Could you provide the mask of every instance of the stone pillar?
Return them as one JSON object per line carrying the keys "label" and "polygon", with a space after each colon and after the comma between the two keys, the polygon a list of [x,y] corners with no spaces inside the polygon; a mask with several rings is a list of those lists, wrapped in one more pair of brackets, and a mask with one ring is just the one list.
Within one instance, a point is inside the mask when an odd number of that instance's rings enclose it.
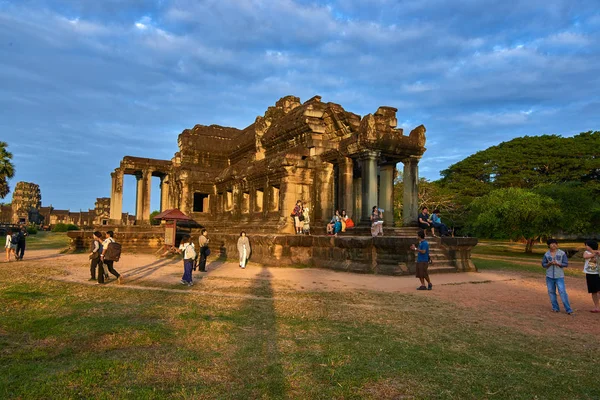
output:
{"label": "stone pillar", "polygon": [[356,224],[360,222],[360,218],[362,210],[362,178],[356,178],[353,183],[354,187],[353,205],[352,212],[350,215],[353,220]]}
{"label": "stone pillar", "polygon": [[317,173],[318,174],[316,187],[317,191],[316,195],[317,203],[315,206],[315,222],[328,223],[331,219],[334,213],[334,171],[333,164],[324,161]]}
{"label": "stone pillar", "polygon": [[417,226],[418,208],[418,164],[419,158],[412,157],[404,160],[403,161],[404,166],[403,171],[403,185],[404,189],[403,198],[403,226]]}
{"label": "stone pillar", "polygon": [[340,161],[338,171],[339,177],[338,175],[339,188],[338,193],[339,197],[338,202],[340,210],[345,209],[348,215],[353,212],[353,159],[345,157]]}
{"label": "stone pillar", "polygon": [[110,208],[110,224],[120,225],[121,224],[123,192],[123,182],[124,176],[123,172],[118,169],[111,173],[112,183],[111,193]]}
{"label": "stone pillar", "polygon": [[379,156],[379,153],[375,151],[366,151],[361,154],[362,170],[362,203],[361,222],[368,224],[370,223],[370,216],[372,207],[377,205],[377,198],[378,194],[377,185],[377,160]]}
{"label": "stone pillar", "polygon": [[149,223],[150,215],[150,211],[151,183],[152,173],[149,169],[144,171],[138,171],[135,175],[137,180],[136,201],[136,223],[137,225]]}
{"label": "stone pillar", "polygon": [[158,211],[162,212],[168,209],[169,209],[169,186],[168,175],[164,174],[160,176],[160,210]]}
{"label": "stone pillar", "polygon": [[149,224],[150,220],[151,206],[151,193],[152,175],[152,171],[146,169],[143,173],[143,190],[142,213],[142,218],[144,222]]}
{"label": "stone pillar", "polygon": [[394,195],[393,190],[393,185],[395,166],[396,165],[392,164],[390,165],[385,165],[381,166],[380,171],[379,205],[384,211],[383,217],[385,225],[388,227],[394,227],[394,204],[393,199]]}

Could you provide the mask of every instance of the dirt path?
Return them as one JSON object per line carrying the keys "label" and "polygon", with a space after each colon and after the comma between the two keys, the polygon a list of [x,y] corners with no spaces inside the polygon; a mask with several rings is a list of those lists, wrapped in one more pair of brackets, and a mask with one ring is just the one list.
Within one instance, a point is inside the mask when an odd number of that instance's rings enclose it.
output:
{"label": "dirt path", "polygon": [[[419,292],[415,291],[418,281],[413,277],[397,277],[339,272],[325,269],[309,268],[304,269],[267,267],[251,262],[245,270],[240,269],[236,263],[209,260],[206,273],[193,272],[195,286],[185,287],[178,284],[183,271],[181,258],[159,259],[149,254],[125,254],[115,267],[124,277],[124,285],[118,286],[113,278],[106,286],[125,289],[163,291],[175,293],[272,300],[286,300],[286,294],[297,292],[341,292],[362,290],[395,293],[410,293],[421,296],[431,296],[462,308],[473,309],[473,319],[501,321],[508,326],[514,326],[526,331],[544,335],[549,333],[564,334],[569,331],[587,334],[596,332],[600,327],[600,315],[587,312],[591,309],[591,299],[586,289],[585,279],[581,277],[566,277],[566,284],[571,304],[575,312],[575,316],[567,316],[564,312],[557,314],[551,312],[543,272],[538,275],[508,271],[444,274],[431,275],[435,290]],[[43,264],[59,268],[63,272],[52,279],[93,286],[96,282],[90,281],[89,261],[86,254],[59,254],[54,250],[28,251],[22,265],[35,267]],[[262,281],[269,286],[269,293],[256,295],[248,289],[255,286]],[[8,265],[0,262],[0,268]]]}

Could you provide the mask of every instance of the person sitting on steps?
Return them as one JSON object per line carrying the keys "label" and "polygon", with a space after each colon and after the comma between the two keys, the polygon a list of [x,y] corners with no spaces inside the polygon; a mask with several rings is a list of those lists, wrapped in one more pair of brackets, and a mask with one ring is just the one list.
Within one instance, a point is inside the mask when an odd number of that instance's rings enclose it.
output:
{"label": "person sitting on steps", "polygon": [[437,237],[436,236],[434,232],[434,229],[430,220],[430,216],[428,212],[428,208],[427,207],[423,207],[421,212],[418,216],[418,226],[426,233],[429,228],[433,237]]}

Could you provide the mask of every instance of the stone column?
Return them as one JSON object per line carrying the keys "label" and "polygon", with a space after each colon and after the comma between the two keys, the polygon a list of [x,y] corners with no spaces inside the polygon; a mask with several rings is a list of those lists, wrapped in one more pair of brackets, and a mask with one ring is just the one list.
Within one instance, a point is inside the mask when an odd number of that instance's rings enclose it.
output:
{"label": "stone column", "polygon": [[111,194],[110,209],[110,224],[120,225],[121,224],[123,192],[123,183],[124,175],[122,171],[117,169],[111,174],[112,182]]}
{"label": "stone column", "polygon": [[170,205],[169,181],[169,176],[166,174],[160,175],[160,212],[164,211],[171,208]]}
{"label": "stone column", "polygon": [[353,159],[345,157],[339,162],[338,174],[339,190],[338,192],[339,196],[338,203],[340,206],[340,210],[345,209],[348,215],[353,212]]}
{"label": "stone column", "polygon": [[314,218],[316,223],[328,223],[331,219],[334,213],[334,171],[333,164],[327,162],[323,162],[320,167],[317,173],[316,185],[316,190],[317,190],[315,198],[317,201],[314,208],[315,208]]}
{"label": "stone column", "polygon": [[149,224],[150,220],[151,206],[151,191],[152,175],[152,171],[146,169],[143,173],[143,183],[142,188],[143,192],[142,203],[142,219],[144,222]]}
{"label": "stone column", "polygon": [[384,211],[383,217],[385,225],[388,227],[394,227],[394,204],[393,199],[394,195],[393,190],[393,185],[395,166],[396,165],[392,164],[390,165],[385,165],[381,166],[380,171],[379,205]]}
{"label": "stone column", "polygon": [[375,151],[366,151],[361,154],[362,170],[362,203],[361,222],[368,224],[370,223],[370,216],[372,207],[377,205],[377,198],[378,194],[377,185],[377,160],[379,156],[379,153]]}
{"label": "stone column", "polygon": [[403,171],[403,185],[404,189],[403,198],[403,226],[417,226],[418,208],[418,163],[419,159],[415,157],[412,157],[404,160],[403,161],[404,166]]}
{"label": "stone column", "polygon": [[353,183],[354,187],[353,204],[352,212],[350,215],[354,222],[357,224],[360,222],[360,218],[362,210],[362,178],[356,178]]}
{"label": "stone column", "polygon": [[142,214],[143,204],[143,174],[141,171],[137,171],[134,175],[136,178],[136,201],[135,218],[136,224],[140,224],[143,220]]}

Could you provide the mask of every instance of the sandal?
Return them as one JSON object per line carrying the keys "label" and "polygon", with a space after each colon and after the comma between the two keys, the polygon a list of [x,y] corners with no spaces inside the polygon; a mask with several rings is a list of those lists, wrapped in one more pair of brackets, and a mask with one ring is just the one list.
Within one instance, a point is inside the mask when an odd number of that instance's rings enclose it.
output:
{"label": "sandal", "polygon": [[591,313],[600,313],[600,310],[590,310]]}

